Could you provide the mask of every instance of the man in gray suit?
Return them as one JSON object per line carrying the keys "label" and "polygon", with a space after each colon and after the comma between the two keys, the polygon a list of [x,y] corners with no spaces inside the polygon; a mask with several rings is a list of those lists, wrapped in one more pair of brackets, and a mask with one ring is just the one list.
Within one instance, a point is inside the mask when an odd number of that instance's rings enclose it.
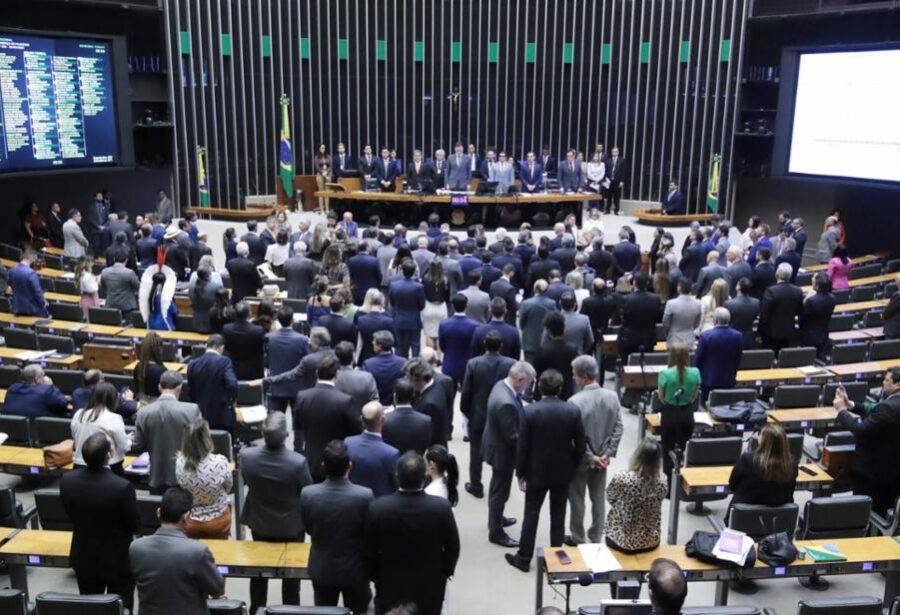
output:
{"label": "man in gray suit", "polygon": [[573,380],[581,390],[567,400],[579,408],[587,442],[584,458],[570,484],[568,498],[570,506],[570,535],[566,540],[566,544],[575,545],[586,542],[583,523],[585,508],[585,488],[591,500],[591,523],[587,536],[590,542],[599,543],[604,530],[606,471],[611,457],[615,457],[623,431],[618,397],[613,391],[602,388],[598,383],[598,365],[593,357],[584,355],[578,357],[572,362]]}
{"label": "man in gray suit", "polygon": [[436,255],[428,249],[429,242],[427,237],[421,234],[417,239],[417,248],[410,253],[417,265],[420,275],[424,275]]}
{"label": "man in gray suit", "polygon": [[350,458],[346,445],[339,441],[332,441],[325,448],[322,458],[326,478],[324,482],[307,487],[301,492],[300,505],[303,523],[313,542],[309,558],[309,572],[313,585],[315,606],[337,606],[339,596],[343,595],[343,605],[355,613],[366,613],[371,599],[368,576],[361,548],[363,544],[369,507],[374,498],[371,489],[349,482]]}
{"label": "man in gray suit", "polygon": [[468,299],[466,307],[466,316],[480,323],[487,323],[490,319],[490,295],[480,289],[481,279],[481,275],[479,270],[473,270],[467,275],[469,286],[459,292]]}
{"label": "man in gray suit", "polygon": [[445,185],[451,190],[462,191],[467,191],[472,176],[470,155],[463,153],[463,145],[457,142],[454,148],[454,153],[450,155],[447,162],[448,166]]}
{"label": "man in gray suit", "polygon": [[160,527],[153,535],[140,538],[129,546],[129,557],[132,574],[136,584],[141,615],[208,615],[207,598],[224,595],[225,580],[217,568],[209,548],[199,541],[188,538],[185,532],[187,517],[193,506],[193,499],[190,493],[183,489],[176,487],[165,491],[158,512]]}
{"label": "man in gray suit", "polygon": [[[254,446],[241,449],[239,468],[248,490],[240,522],[250,527],[253,540],[269,542],[303,542],[305,535],[300,505],[302,490],[313,483],[306,457],[284,446],[288,432],[285,414],[278,411],[269,414],[262,425],[264,446]],[[254,578],[250,580],[251,614],[267,604],[268,579]],[[299,605],[299,579],[282,579],[282,604]]]}
{"label": "man in gray suit", "polygon": [[390,231],[386,231],[382,239],[382,245],[377,249],[376,254],[379,264],[382,282],[381,283],[383,289],[387,289],[391,280],[389,273],[391,263],[396,255],[397,249],[393,244],[394,234]]}
{"label": "man in gray suit", "polygon": [[743,278],[752,279],[752,275],[753,271],[749,264],[742,258],[742,251],[740,247],[735,245],[729,247],[726,254],[727,265],[724,276],[729,284],[729,289],[732,296],[736,295],[737,285],[738,281]]}
{"label": "man in gray suit", "polygon": [[448,281],[449,289],[449,294],[451,297],[461,290],[465,284],[462,272],[458,261],[453,259],[450,255],[449,243],[445,241],[441,241],[438,245],[437,250],[437,257],[440,261],[443,267],[444,273]]}
{"label": "man in gray suit", "polygon": [[119,309],[124,316],[133,311],[138,309],[137,299],[140,283],[136,273],[125,265],[129,257],[124,251],[116,254],[114,263],[103,269],[100,275],[100,287],[105,289],[106,295],[105,307]]}
{"label": "man in gray suit", "polygon": [[533,284],[533,296],[525,300],[519,308],[519,327],[522,333],[522,345],[525,361],[533,364],[540,347],[544,330],[543,322],[547,314],[556,311],[557,307],[555,302],[544,294],[548,288],[547,280],[539,279]]}
{"label": "man in gray suit", "polygon": [[694,291],[698,299],[707,293],[715,279],[725,278],[726,269],[719,264],[719,253],[714,250],[707,253],[707,265],[700,270],[697,280],[694,286]]}
{"label": "man in gray suit", "polygon": [[128,213],[124,210],[117,213],[115,219],[110,218],[107,228],[108,243],[111,244],[119,232],[125,233],[129,243],[133,243],[134,237],[134,228],[128,221]]}
{"label": "man in gray suit", "polygon": [[355,347],[352,343],[344,341],[335,346],[334,352],[339,362],[340,366],[335,382],[335,388],[351,397],[354,411],[360,413],[364,405],[371,401],[379,401],[379,396],[376,381],[371,373],[353,367],[353,362],[355,351]]}
{"label": "man in gray suit", "polygon": [[81,212],[77,209],[72,208],[69,212],[68,219],[62,226],[64,242],[64,256],[71,258],[80,258],[84,256],[89,246],[89,243],[82,230],[80,224],[82,217]]}
{"label": "man in gray suit", "polygon": [[695,329],[699,326],[701,315],[701,306],[700,301],[691,295],[692,288],[690,280],[682,277],[678,282],[679,296],[666,302],[662,323],[667,335],[667,345],[671,347],[674,343],[678,342],[693,346]]}
{"label": "man in gray suit", "polygon": [[172,200],[169,198],[164,190],[160,189],[158,192],[158,200],[156,210],[156,212],[161,221],[171,220],[174,215],[174,208]]}
{"label": "man in gray suit", "polygon": [[285,261],[283,266],[284,276],[286,280],[288,297],[294,299],[309,299],[314,280],[319,268],[316,262],[306,256],[307,247],[305,243],[299,241],[294,244],[294,254]]}
{"label": "man in gray suit", "polygon": [[589,317],[577,312],[577,303],[574,293],[566,292],[560,298],[560,305],[565,322],[564,338],[566,342],[573,344],[582,354],[594,354],[594,337]]}
{"label": "man in gray suit", "polygon": [[157,400],[143,408],[138,414],[135,422],[134,447],[147,451],[150,455],[150,494],[161,496],[168,488],[178,486],[175,474],[175,457],[180,450],[183,436],[193,422],[201,420],[201,414],[197,404],[178,401],[182,389],[183,379],[180,373],[166,370],[161,376],[159,385],[160,395]]}

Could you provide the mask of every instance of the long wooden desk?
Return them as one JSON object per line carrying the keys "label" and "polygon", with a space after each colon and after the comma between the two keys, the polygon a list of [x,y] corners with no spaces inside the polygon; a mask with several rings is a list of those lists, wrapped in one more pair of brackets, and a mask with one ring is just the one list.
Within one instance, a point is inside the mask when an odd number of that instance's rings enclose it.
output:
{"label": "long wooden desk", "polygon": [[[606,572],[593,573],[586,564],[578,547],[543,548],[537,550],[536,608],[543,606],[543,590],[544,578],[551,585],[578,585],[586,575],[591,575],[593,583],[606,583],[630,580],[643,581],[653,561],[659,558],[667,558],[677,563],[684,570],[686,581],[717,582],[715,605],[720,606],[727,604],[728,592],[728,581],[740,578],[760,579],[794,577],[807,577],[815,573],[821,575],[866,574],[885,573],[884,605],[890,605],[900,588],[900,542],[894,537],[877,536],[860,538],[838,538],[822,540],[796,540],[795,545],[799,547],[835,544],[846,558],[845,562],[817,563],[809,559],[798,559],[783,568],[770,566],[757,557],[754,567],[738,570],[705,563],[687,556],[682,545],[662,545],[651,551],[633,555],[611,551],[622,569]],[[563,550],[572,562],[564,566],[555,553]]]}
{"label": "long wooden desk", "polygon": [[[177,372],[182,374],[186,373],[187,365],[183,363],[171,362],[164,362],[164,366],[166,370]],[[122,371],[126,373],[132,373],[140,361],[133,361],[125,366]]]}
{"label": "long wooden desk", "polygon": [[185,344],[205,344],[208,339],[209,334],[186,331],[153,330],[140,328],[126,328],[115,334],[115,337],[131,338],[132,341],[138,341],[142,339],[152,332],[158,334],[160,338],[176,342],[180,345]]}
{"label": "long wooden desk", "polygon": [[[55,256],[60,257],[64,257],[64,250],[53,246],[47,246],[42,249],[42,252]],[[94,259],[95,264],[99,264],[103,265],[107,264],[105,258],[101,256],[96,256]]]}
{"label": "long wooden desk", "polygon": [[[80,303],[80,295],[67,294],[51,291],[46,291],[44,294],[46,300],[50,301],[68,303]],[[101,298],[100,305],[103,305],[103,300]]]}
{"label": "long wooden desk", "polygon": [[[682,497],[717,494],[725,495],[729,493],[728,483],[733,466],[707,466],[705,467],[684,467],[679,470],[673,470],[673,479],[670,494],[669,521],[667,537],[667,544],[673,545],[678,543],[678,523],[680,511],[680,504]],[[798,468],[795,490],[821,492],[829,490],[834,483],[834,478],[816,464],[809,463],[800,465],[813,473],[809,474]]]}
{"label": "long wooden desk", "polygon": [[[249,578],[261,577],[272,578],[308,578],[308,566],[310,543],[293,542],[273,543],[237,540],[203,539],[203,541],[210,550],[220,573],[226,577]],[[13,530],[7,534],[0,549],[0,553],[10,565],[11,585],[28,593],[26,570],[27,566],[65,568],[70,567],[69,557],[72,533],[67,531],[31,530]]]}
{"label": "long wooden desk", "polygon": [[16,315],[6,312],[0,312],[0,323],[22,328],[33,327],[37,321],[45,320],[41,317],[37,316]]}
{"label": "long wooden desk", "polygon": [[34,323],[34,328],[43,330],[50,334],[69,333],[79,333],[83,334],[89,338],[95,335],[108,336],[114,336],[125,328],[120,325],[108,325],[51,319],[48,319]]}
{"label": "long wooden desk", "polygon": [[[67,279],[72,279],[74,275],[70,272],[66,272],[61,270],[44,267],[35,271],[40,276],[56,279],[60,278]],[[9,259],[0,259],[0,261],[5,267],[10,268],[17,266],[20,262]]]}
{"label": "long wooden desk", "polygon": [[43,363],[63,369],[78,369],[82,361],[82,356],[77,354],[66,355],[54,354],[42,356],[34,356],[41,351],[28,350],[19,348],[12,348],[5,346],[0,346],[0,362],[9,360],[24,363],[30,363],[32,362]]}
{"label": "long wooden desk", "polygon": [[893,367],[900,366],[900,358],[895,359],[890,359],[838,365],[825,366],[835,377],[836,380],[862,380],[879,375],[885,371]]}
{"label": "long wooden desk", "polygon": [[845,343],[867,341],[878,339],[884,336],[883,327],[872,327],[863,329],[855,329],[847,331],[838,331],[829,333],[829,339],[832,344],[837,343]]}
{"label": "long wooden desk", "polygon": [[841,304],[835,305],[834,313],[838,314],[883,309],[888,305],[889,301],[888,299],[881,299],[877,300],[874,300]]}
{"label": "long wooden desk", "polygon": [[[849,280],[848,284],[850,288],[855,288],[857,287],[884,283],[893,281],[895,274],[893,273],[887,273],[874,276]],[[812,285],[802,287],[802,289],[805,293],[812,292]]]}
{"label": "long wooden desk", "polygon": [[[850,259],[852,264],[855,266],[866,264],[880,260],[887,256],[887,252],[882,252],[855,257]],[[801,267],[800,272],[811,272],[826,271],[828,266],[826,262],[822,264],[816,264],[804,267]]]}
{"label": "long wooden desk", "polygon": [[[602,201],[602,196],[598,194],[586,193],[574,193],[570,194],[562,193],[521,193],[516,196],[505,196],[468,194],[468,203],[487,205],[494,204],[511,205],[553,203]],[[428,195],[397,192],[382,192],[378,191],[370,192],[358,191],[318,191],[313,195],[317,198],[326,198],[344,200],[387,202],[425,203],[434,204],[451,204],[451,194],[432,194]]]}
{"label": "long wooden desk", "polygon": [[[786,409],[771,409],[767,411],[769,423],[778,423],[787,429],[830,428],[835,426],[837,413],[833,406],[827,407],[817,407]],[[744,425],[717,421],[708,411],[694,412],[695,433],[719,429],[740,432],[744,432]],[[661,413],[651,413],[644,416],[645,429],[653,433],[657,433],[661,426]]]}

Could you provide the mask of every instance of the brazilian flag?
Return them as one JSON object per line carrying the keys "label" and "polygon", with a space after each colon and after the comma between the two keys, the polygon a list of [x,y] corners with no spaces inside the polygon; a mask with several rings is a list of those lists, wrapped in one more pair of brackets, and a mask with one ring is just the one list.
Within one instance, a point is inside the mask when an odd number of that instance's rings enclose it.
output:
{"label": "brazilian flag", "polygon": [[288,201],[292,200],[294,195],[293,180],[294,182],[294,166],[291,139],[289,107],[289,98],[283,94],[280,101],[282,111],[281,116],[282,120],[280,134],[279,171],[279,176],[281,180],[284,191]]}
{"label": "brazilian flag", "polygon": [[708,181],[707,208],[708,212],[713,213],[718,212],[721,165],[722,158],[720,154],[713,154],[711,158],[710,168]]}
{"label": "brazilian flag", "polygon": [[210,207],[210,197],[208,177],[206,170],[206,159],[207,151],[205,147],[198,146],[196,150],[197,162],[197,181],[199,196],[199,207]]}

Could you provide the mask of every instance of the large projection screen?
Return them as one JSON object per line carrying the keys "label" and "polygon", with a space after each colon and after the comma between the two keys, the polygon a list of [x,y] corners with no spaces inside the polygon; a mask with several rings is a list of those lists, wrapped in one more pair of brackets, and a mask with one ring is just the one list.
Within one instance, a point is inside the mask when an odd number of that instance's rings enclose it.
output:
{"label": "large projection screen", "polygon": [[900,183],[900,49],[883,50],[801,53],[799,57],[788,170],[792,174],[854,178]]}

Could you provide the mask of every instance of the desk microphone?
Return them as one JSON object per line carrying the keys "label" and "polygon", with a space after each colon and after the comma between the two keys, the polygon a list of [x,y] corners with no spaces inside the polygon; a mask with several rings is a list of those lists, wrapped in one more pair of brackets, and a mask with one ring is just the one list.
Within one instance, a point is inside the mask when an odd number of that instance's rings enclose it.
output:
{"label": "desk microphone", "polygon": [[594,580],[593,573],[587,572],[579,575],[578,580],[579,584],[584,587],[592,586]]}

